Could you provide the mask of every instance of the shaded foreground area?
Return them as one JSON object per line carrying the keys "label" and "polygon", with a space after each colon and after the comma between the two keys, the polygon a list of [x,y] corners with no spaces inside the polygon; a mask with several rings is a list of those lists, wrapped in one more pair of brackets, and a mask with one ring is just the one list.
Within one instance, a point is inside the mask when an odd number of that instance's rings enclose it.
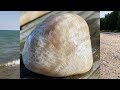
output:
{"label": "shaded foreground area", "polygon": [[100,33],[100,54],[101,64],[100,69],[101,77],[99,78],[106,79],[120,79],[120,33],[116,33],[106,32],[102,33],[104,32]]}

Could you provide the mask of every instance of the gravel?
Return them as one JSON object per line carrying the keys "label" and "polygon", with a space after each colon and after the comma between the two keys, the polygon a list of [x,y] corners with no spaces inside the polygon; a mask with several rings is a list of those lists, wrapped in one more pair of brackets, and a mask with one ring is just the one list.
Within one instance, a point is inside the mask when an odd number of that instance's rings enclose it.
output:
{"label": "gravel", "polygon": [[111,33],[107,32],[109,33],[100,33],[100,53],[101,65],[100,69],[101,77],[99,78],[104,79],[120,79],[120,33]]}

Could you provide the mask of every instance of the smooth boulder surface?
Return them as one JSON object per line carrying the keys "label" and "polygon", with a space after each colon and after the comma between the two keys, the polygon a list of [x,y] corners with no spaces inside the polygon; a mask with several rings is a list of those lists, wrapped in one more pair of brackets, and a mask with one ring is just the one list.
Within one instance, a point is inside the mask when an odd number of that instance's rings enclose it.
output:
{"label": "smooth boulder surface", "polygon": [[66,14],[62,14],[54,16],[48,18],[43,22],[36,27],[31,33],[26,40],[22,54],[23,62],[27,69],[28,69],[36,73],[42,74],[48,76],[58,77],[62,77],[79,74],[85,73],[89,71],[92,67],[93,61],[92,51],[91,44],[89,29],[89,28],[85,20],[79,16],[75,14],[65,13]]}

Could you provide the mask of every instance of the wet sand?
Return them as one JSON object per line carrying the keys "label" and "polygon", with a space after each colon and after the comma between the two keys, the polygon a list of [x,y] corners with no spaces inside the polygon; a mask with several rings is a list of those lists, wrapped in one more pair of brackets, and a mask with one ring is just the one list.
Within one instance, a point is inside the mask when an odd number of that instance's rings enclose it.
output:
{"label": "wet sand", "polygon": [[100,33],[100,54],[101,64],[100,69],[101,77],[99,78],[104,79],[120,79],[120,33]]}
{"label": "wet sand", "polygon": [[13,66],[11,62],[11,65],[8,65],[4,64],[0,66],[0,79],[19,79],[20,77],[20,65],[19,64],[15,64],[15,66],[13,63]]}

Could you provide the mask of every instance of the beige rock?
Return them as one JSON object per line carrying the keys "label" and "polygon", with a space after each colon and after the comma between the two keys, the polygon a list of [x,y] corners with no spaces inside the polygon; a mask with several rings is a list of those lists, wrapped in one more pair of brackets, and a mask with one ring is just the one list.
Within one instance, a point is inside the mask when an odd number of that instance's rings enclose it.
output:
{"label": "beige rock", "polygon": [[28,69],[34,72],[45,75],[49,76],[60,77],[68,76],[78,74],[84,73],[90,70],[92,66],[93,62],[93,59],[91,45],[89,29],[87,24],[85,20],[79,16],[75,14],[65,13],[67,14],[56,15],[58,16],[53,16],[48,18],[41,24],[36,27],[35,30],[33,30],[26,40],[22,55],[23,59],[23,62]]}

